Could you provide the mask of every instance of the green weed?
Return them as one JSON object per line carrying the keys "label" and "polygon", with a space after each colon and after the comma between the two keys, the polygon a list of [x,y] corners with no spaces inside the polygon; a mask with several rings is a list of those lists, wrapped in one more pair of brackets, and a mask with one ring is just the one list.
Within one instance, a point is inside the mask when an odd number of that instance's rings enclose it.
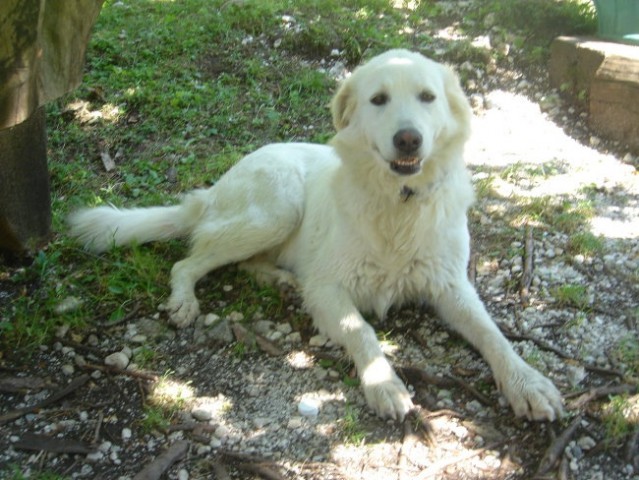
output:
{"label": "green weed", "polygon": [[345,443],[357,446],[363,445],[367,437],[368,433],[361,424],[360,417],[361,413],[359,409],[351,405],[346,405],[344,416],[339,422],[341,429],[343,439]]}
{"label": "green weed", "polygon": [[625,395],[610,396],[609,402],[604,406],[602,412],[602,420],[606,433],[605,443],[610,447],[615,447],[620,445],[623,440],[636,428],[637,420],[636,406],[637,396],[629,397]]}
{"label": "green weed", "polygon": [[571,236],[567,245],[567,250],[573,254],[580,254],[588,256],[598,255],[602,253],[605,249],[603,240],[601,236],[596,236],[590,232],[579,232]]}
{"label": "green weed", "polygon": [[585,310],[589,308],[589,299],[586,286],[573,284],[565,284],[552,289],[551,293],[555,299],[559,306],[576,308],[580,310]]}
{"label": "green weed", "polygon": [[615,360],[623,365],[625,373],[631,376],[636,376],[639,372],[639,341],[635,335],[630,334],[622,338],[611,353]]}

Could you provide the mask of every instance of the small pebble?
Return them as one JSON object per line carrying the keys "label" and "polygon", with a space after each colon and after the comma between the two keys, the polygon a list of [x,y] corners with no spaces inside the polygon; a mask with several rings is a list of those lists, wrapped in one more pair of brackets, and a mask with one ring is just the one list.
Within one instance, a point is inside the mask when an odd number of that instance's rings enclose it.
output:
{"label": "small pebble", "polygon": [[196,420],[201,421],[208,421],[212,419],[213,417],[213,413],[211,409],[209,408],[200,407],[195,409],[191,411],[191,414]]}
{"label": "small pebble", "polygon": [[132,430],[128,428],[123,428],[121,434],[121,436],[124,441],[128,441],[132,436]]}
{"label": "small pebble", "polygon": [[319,403],[317,400],[309,398],[303,398],[298,404],[298,411],[302,416],[309,417],[316,417],[319,413]]}
{"label": "small pebble", "polygon": [[105,365],[112,366],[121,369],[125,369],[129,362],[129,356],[122,352],[116,352],[106,357],[104,361]]}
{"label": "small pebble", "polygon": [[203,324],[205,327],[209,327],[213,325],[219,321],[220,317],[217,315],[213,313],[208,313],[204,318]]}

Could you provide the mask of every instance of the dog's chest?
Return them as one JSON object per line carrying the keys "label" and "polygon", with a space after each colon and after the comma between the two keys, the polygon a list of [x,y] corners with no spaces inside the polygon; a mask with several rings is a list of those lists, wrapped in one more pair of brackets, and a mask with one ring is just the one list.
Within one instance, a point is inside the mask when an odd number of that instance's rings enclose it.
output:
{"label": "dog's chest", "polygon": [[362,310],[375,312],[381,319],[391,306],[412,301],[421,301],[429,296],[434,277],[440,277],[445,269],[442,263],[443,257],[439,255],[433,255],[419,244],[403,245],[400,250],[389,248],[381,250],[364,250],[354,258],[354,262],[346,271],[344,283],[358,307]]}

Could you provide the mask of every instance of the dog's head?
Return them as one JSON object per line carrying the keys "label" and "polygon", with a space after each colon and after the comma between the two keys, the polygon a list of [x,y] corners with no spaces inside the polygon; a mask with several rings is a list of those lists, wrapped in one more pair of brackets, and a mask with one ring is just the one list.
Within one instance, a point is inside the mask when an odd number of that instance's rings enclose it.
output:
{"label": "dog's head", "polygon": [[451,145],[462,145],[469,135],[471,110],[457,78],[451,69],[417,53],[404,50],[391,50],[374,58],[354,71],[338,90],[331,104],[334,125],[337,131],[333,144],[339,153],[350,158],[355,147],[379,164],[400,176],[410,176],[420,173],[428,161],[435,158]]}

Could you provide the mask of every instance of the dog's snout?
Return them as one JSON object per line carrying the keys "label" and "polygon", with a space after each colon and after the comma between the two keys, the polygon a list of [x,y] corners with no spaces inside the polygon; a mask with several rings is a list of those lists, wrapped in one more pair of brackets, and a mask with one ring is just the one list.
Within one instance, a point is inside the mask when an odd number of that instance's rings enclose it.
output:
{"label": "dog's snout", "polygon": [[417,151],[421,147],[423,139],[422,135],[414,128],[408,128],[397,131],[393,138],[393,143],[396,149],[405,154],[411,154]]}

